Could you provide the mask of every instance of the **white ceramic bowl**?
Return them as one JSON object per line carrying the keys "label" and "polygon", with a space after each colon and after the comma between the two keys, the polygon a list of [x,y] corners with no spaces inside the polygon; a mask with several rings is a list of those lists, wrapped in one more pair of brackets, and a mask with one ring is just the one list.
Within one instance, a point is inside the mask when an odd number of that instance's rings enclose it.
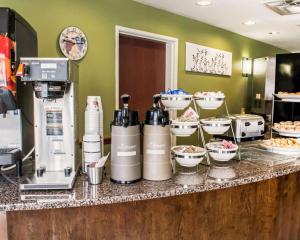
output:
{"label": "white ceramic bowl", "polygon": [[180,95],[166,94],[162,94],[161,97],[161,101],[164,106],[169,109],[184,109],[189,106],[193,98],[193,95]]}
{"label": "white ceramic bowl", "polygon": [[[183,153],[175,150],[175,149],[180,146],[173,146],[175,147],[172,147],[171,151],[177,163],[182,166],[187,167],[194,167],[201,163],[207,151],[205,149],[201,148],[202,151],[199,153]],[[185,146],[186,145],[181,145],[181,146]]]}
{"label": "white ceramic bowl", "polygon": [[225,96],[221,97],[199,97],[195,96],[195,99],[198,106],[203,109],[211,110],[219,108],[223,103],[225,98]]}
{"label": "white ceramic bowl", "polygon": [[232,120],[228,118],[209,118],[205,119],[201,119],[200,121],[201,125],[205,132],[212,135],[219,135],[223,134],[229,130],[230,126]]}
{"label": "white ceramic bowl", "polygon": [[186,137],[190,136],[194,133],[195,133],[199,126],[199,122],[181,122],[173,120],[172,120],[170,128],[171,129],[171,133],[174,135],[182,137]]}
{"label": "white ceramic bowl", "polygon": [[207,142],[206,147],[210,156],[211,157],[216,161],[228,161],[232,159],[236,156],[238,150],[238,146],[234,144],[234,148],[230,149],[222,149],[214,146],[214,143],[208,143]]}

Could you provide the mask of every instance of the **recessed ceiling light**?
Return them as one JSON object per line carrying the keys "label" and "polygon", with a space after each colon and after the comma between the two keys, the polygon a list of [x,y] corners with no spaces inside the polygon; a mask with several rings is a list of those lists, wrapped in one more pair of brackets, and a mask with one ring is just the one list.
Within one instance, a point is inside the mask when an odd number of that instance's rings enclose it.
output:
{"label": "recessed ceiling light", "polygon": [[243,23],[245,25],[250,25],[248,26],[253,25],[254,25],[257,23],[254,21],[250,20]]}
{"label": "recessed ceiling light", "polygon": [[208,6],[212,4],[212,2],[208,0],[200,0],[202,1],[197,1],[196,4],[198,6]]}
{"label": "recessed ceiling light", "polygon": [[272,31],[267,34],[271,35],[275,35],[281,33],[277,31]]}

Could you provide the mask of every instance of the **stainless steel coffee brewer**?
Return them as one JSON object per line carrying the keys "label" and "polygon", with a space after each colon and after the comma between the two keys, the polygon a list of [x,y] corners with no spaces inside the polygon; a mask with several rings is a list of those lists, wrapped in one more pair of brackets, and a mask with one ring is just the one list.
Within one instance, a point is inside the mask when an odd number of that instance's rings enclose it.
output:
{"label": "stainless steel coffee brewer", "polygon": [[172,178],[172,167],[170,158],[171,138],[170,134],[169,115],[168,111],[163,110],[160,105],[160,101],[161,97],[159,94],[153,96],[154,102],[152,108],[146,112],[145,121],[143,130],[144,134],[143,149],[143,178],[148,180],[157,181],[166,180]]}
{"label": "stainless steel coffee brewer", "polygon": [[128,104],[130,99],[130,95],[125,94],[121,96],[123,103],[123,108],[119,110],[114,111],[114,116],[113,120],[111,124],[111,181],[118,183],[127,184],[135,182],[141,179],[141,167],[140,144],[140,125],[138,117],[138,112],[129,109]]}
{"label": "stainless steel coffee brewer", "polygon": [[32,83],[33,87],[34,109],[35,171],[34,175],[21,185],[21,190],[52,189],[68,189],[72,188],[80,161],[79,146],[77,134],[77,120],[76,116],[77,110],[78,67],[78,66],[65,58],[21,58],[21,64],[17,72],[22,72],[21,76],[21,80],[26,83]]}

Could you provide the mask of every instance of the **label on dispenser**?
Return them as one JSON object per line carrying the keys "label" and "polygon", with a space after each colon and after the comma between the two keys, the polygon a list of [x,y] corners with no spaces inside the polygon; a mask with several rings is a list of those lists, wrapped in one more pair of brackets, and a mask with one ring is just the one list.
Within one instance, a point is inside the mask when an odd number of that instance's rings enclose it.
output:
{"label": "label on dispenser", "polygon": [[63,134],[63,118],[62,109],[54,109],[50,108],[46,110],[46,121],[47,125],[46,126],[46,132],[47,136],[62,136]]}
{"label": "label on dispenser", "polygon": [[150,141],[152,142],[148,142],[150,143],[145,146],[147,146],[146,153],[148,155],[165,155],[166,153],[166,145],[162,143],[158,143],[154,142]]}
{"label": "label on dispenser", "polygon": [[151,149],[147,149],[146,152],[146,154],[151,155],[165,155],[165,150]]}
{"label": "label on dispenser", "polygon": [[120,157],[125,157],[136,156],[137,154],[136,149],[137,149],[136,147],[138,146],[134,145],[121,144],[121,145],[117,147],[117,156]]}
{"label": "label on dispenser", "polygon": [[122,157],[136,156],[136,151],[130,151],[126,152],[117,152],[117,156]]}

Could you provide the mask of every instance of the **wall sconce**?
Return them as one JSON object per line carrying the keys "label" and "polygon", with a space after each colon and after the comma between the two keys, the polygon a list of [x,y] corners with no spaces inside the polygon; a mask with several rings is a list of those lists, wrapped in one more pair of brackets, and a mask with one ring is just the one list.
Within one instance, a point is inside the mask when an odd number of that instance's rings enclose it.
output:
{"label": "wall sconce", "polygon": [[247,77],[252,74],[252,59],[250,58],[242,58],[242,76]]}

